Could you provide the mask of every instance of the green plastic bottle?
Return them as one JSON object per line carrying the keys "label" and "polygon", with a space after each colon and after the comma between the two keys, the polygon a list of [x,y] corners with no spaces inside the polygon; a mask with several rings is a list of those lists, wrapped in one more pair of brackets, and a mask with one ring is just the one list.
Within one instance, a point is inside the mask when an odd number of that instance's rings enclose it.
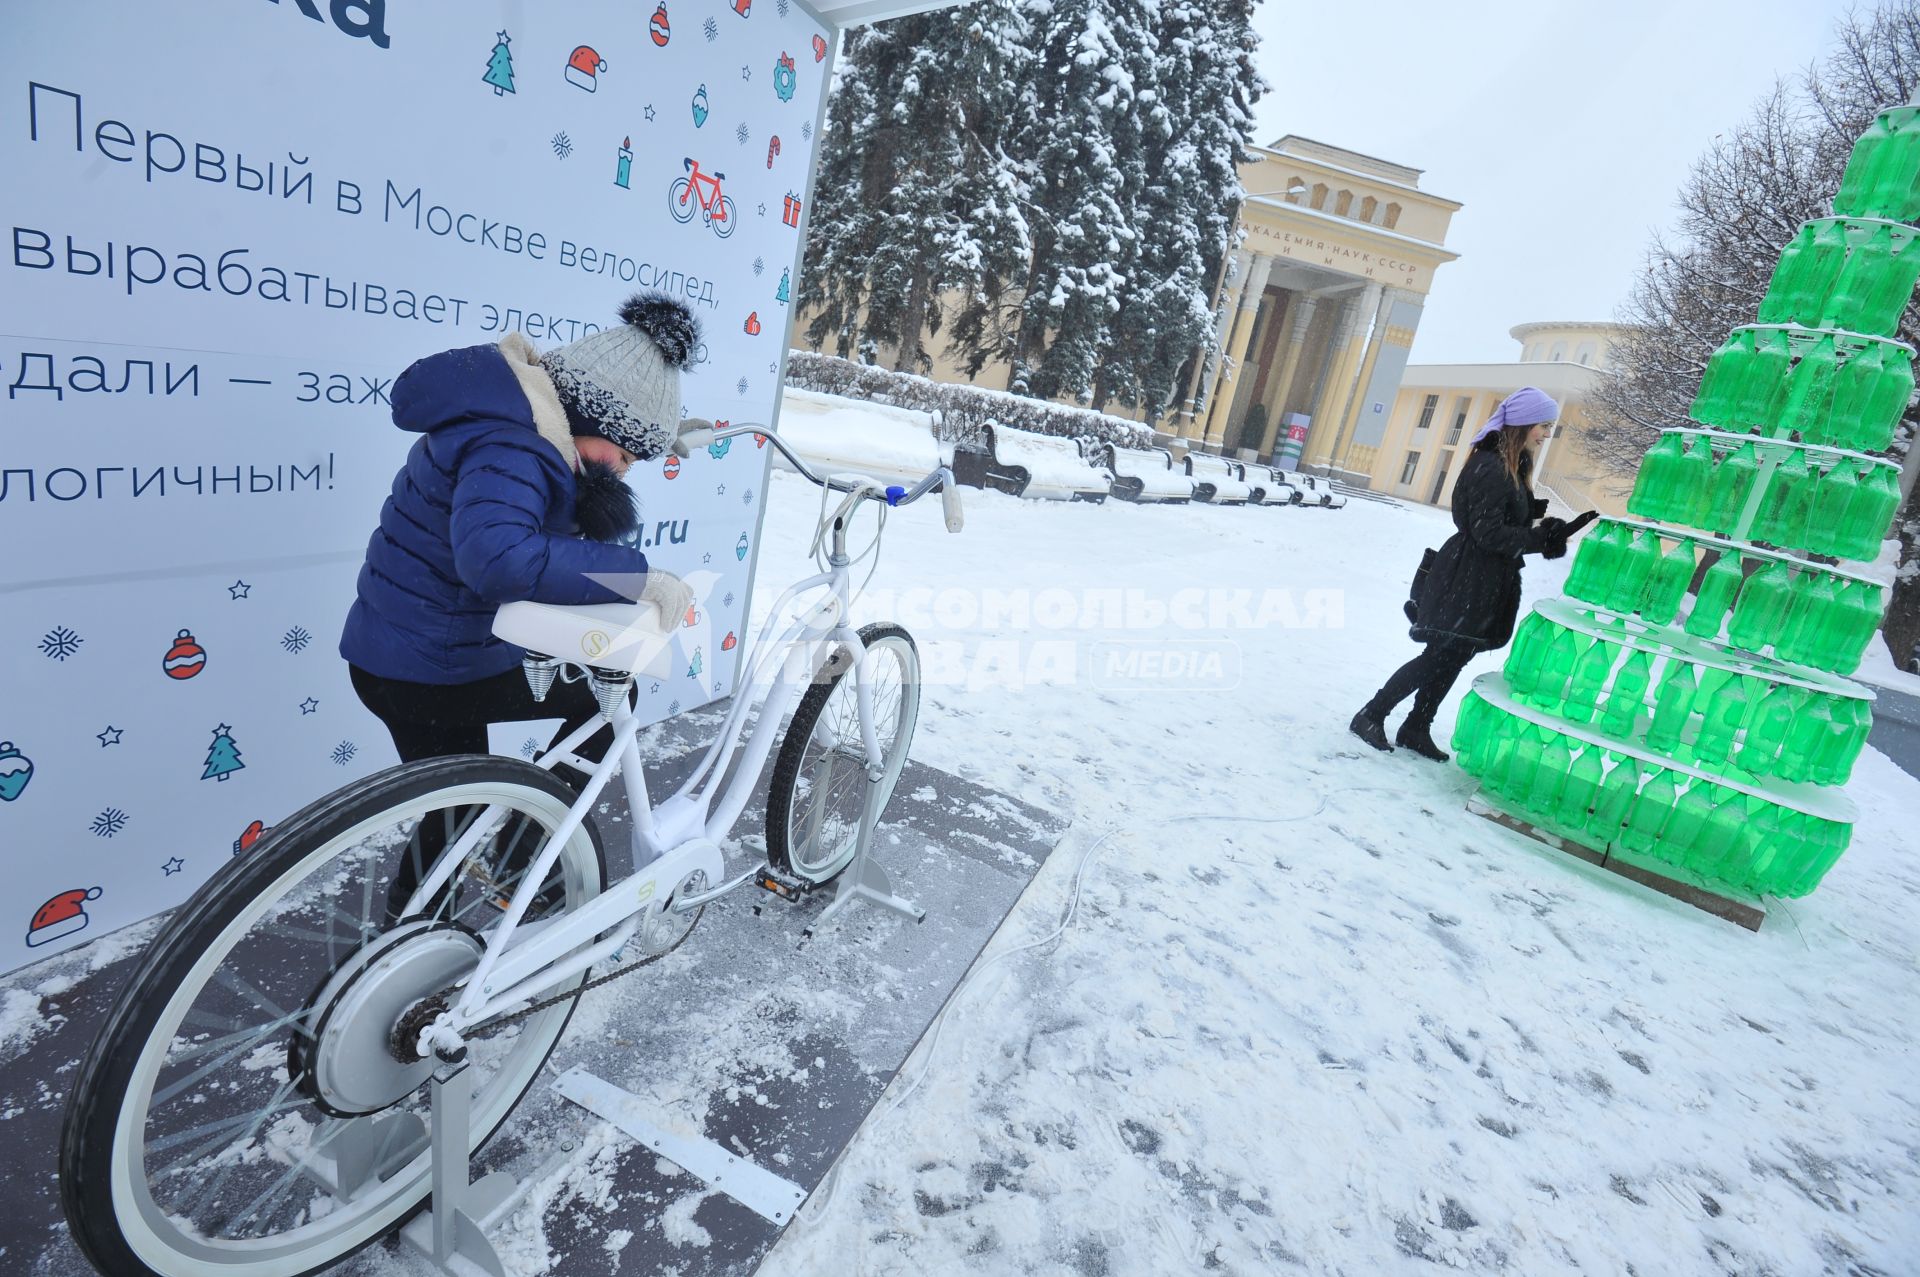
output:
{"label": "green plastic bottle", "polygon": [[1710,783],[1695,777],[1675,801],[1672,814],[1660,833],[1655,853],[1669,863],[1691,869],[1696,867],[1697,847],[1714,807]]}
{"label": "green plastic bottle", "polygon": [[1821,337],[1805,352],[1796,366],[1788,388],[1780,423],[1784,427],[1816,438],[1827,430],[1835,405],[1837,369],[1835,336],[1828,334]]}
{"label": "green plastic bottle", "polygon": [[1643,853],[1651,851],[1672,811],[1676,796],[1674,773],[1667,768],[1655,769],[1641,788],[1633,804],[1620,842],[1630,850]]}
{"label": "green plastic bottle", "polygon": [[1738,402],[1734,407],[1729,424],[1742,428],[1753,427],[1772,429],[1783,400],[1794,360],[1788,333],[1779,329],[1759,329],[1754,332],[1754,352],[1747,376],[1742,380]]}
{"label": "green plastic bottle", "polygon": [[1737,763],[1743,769],[1756,775],[1770,775],[1775,772],[1778,758],[1794,720],[1805,699],[1805,694],[1790,684],[1778,684],[1761,699],[1738,752]]}
{"label": "green plastic bottle", "polygon": [[1516,727],[1516,739],[1510,763],[1502,778],[1501,794],[1512,799],[1519,807],[1525,807],[1538,773],[1546,742],[1544,729],[1521,720]]}
{"label": "green plastic bottle", "polygon": [[1605,685],[1619,652],[1618,647],[1603,639],[1596,639],[1580,654],[1573,669],[1562,713],[1569,721],[1584,723],[1591,721],[1600,692]]}
{"label": "green plastic bottle", "polygon": [[1633,538],[1622,557],[1621,565],[1610,586],[1606,606],[1610,610],[1624,615],[1638,611],[1654,567],[1659,559],[1658,539],[1653,533],[1643,530]]}
{"label": "green plastic bottle", "polygon": [[1804,223],[1783,249],[1757,313],[1758,322],[1768,324],[1792,322],[1799,308],[1798,303],[1805,293],[1805,281],[1812,263],[1815,235],[1821,223],[1810,221]]}
{"label": "green plastic bottle", "polygon": [[1836,638],[1831,669],[1840,674],[1850,674],[1857,668],[1872,637],[1878,630],[1884,617],[1885,593],[1880,587],[1850,581],[1842,595],[1839,604],[1843,620]]}
{"label": "green plastic bottle", "polygon": [[1693,605],[1687,616],[1684,627],[1687,633],[1704,638],[1714,638],[1719,635],[1729,610],[1740,589],[1743,575],[1740,557],[1736,552],[1722,552],[1703,576]]}
{"label": "green plastic bottle", "polygon": [[1545,618],[1531,611],[1520,622],[1508,657],[1502,669],[1510,691],[1517,696],[1524,697],[1532,693],[1538,685],[1548,628]]}
{"label": "green plastic bottle", "polygon": [[1657,521],[1665,519],[1671,504],[1675,473],[1681,462],[1684,450],[1684,435],[1668,432],[1643,456],[1628,503],[1629,512],[1640,517]]}
{"label": "green plastic bottle", "polygon": [[1864,746],[1871,727],[1871,712],[1868,702],[1849,698],[1838,703],[1833,712],[1833,725],[1824,732],[1820,741],[1816,743],[1810,769],[1810,778],[1816,783],[1826,785],[1843,785],[1848,782],[1857,759]]}
{"label": "green plastic bottle", "polygon": [[1878,341],[1861,342],[1840,364],[1834,376],[1834,396],[1830,414],[1817,430],[1802,429],[1803,441],[1837,447],[1854,448],[1856,439],[1872,428],[1864,419],[1870,410],[1877,390],[1889,371],[1885,361],[1886,344]]}
{"label": "green plastic bottle", "polygon": [[1587,825],[1588,833],[1604,847],[1609,846],[1618,838],[1636,797],[1640,778],[1639,763],[1630,755],[1617,755],[1610,753],[1606,757],[1613,761],[1602,780],[1600,790],[1593,804],[1593,813]]}
{"label": "green plastic bottle", "polygon": [[1695,756],[1701,760],[1717,765],[1726,762],[1735,735],[1744,719],[1748,707],[1740,677],[1732,676],[1726,678],[1709,692],[1703,681],[1699,700],[1702,707],[1702,723],[1694,742]]}
{"label": "green plastic bottle", "polygon": [[1835,579],[1826,572],[1803,572],[1796,580],[1796,588],[1805,601],[1796,625],[1791,631],[1788,660],[1817,667],[1825,667],[1831,663],[1830,653],[1834,646],[1834,631],[1841,622]]}
{"label": "green plastic bottle", "polygon": [[1920,277],[1920,247],[1916,247],[1911,227],[1882,227],[1889,241],[1890,256],[1879,276],[1869,280],[1863,318],[1869,326],[1856,327],[1854,331],[1889,337],[1896,336],[1900,319]]}
{"label": "green plastic bottle", "polygon": [[1897,159],[1896,150],[1891,144],[1895,135],[1887,112],[1881,112],[1855,142],[1843,173],[1839,191],[1834,200],[1835,211],[1845,210],[1848,216],[1877,216],[1871,210],[1882,206],[1875,196],[1888,181],[1886,170],[1890,159]]}
{"label": "green plastic bottle", "polygon": [[1897,467],[1872,463],[1858,480],[1856,496],[1849,506],[1836,547],[1829,552],[1838,557],[1870,562],[1878,557],[1881,543],[1889,529],[1900,500]]}
{"label": "green plastic bottle", "polygon": [[1650,624],[1664,626],[1672,623],[1685,596],[1693,575],[1695,564],[1692,543],[1680,539],[1654,566],[1640,611],[1643,618]]}
{"label": "green plastic bottle", "polygon": [[1744,794],[1723,786],[1714,785],[1707,787],[1712,807],[1696,845],[1693,863],[1698,870],[1711,878],[1723,880],[1744,870],[1758,841],[1746,817]]}
{"label": "green plastic bottle", "polygon": [[1598,532],[1588,537],[1586,541],[1604,546],[1604,552],[1597,560],[1587,585],[1588,592],[1578,596],[1585,601],[1604,607],[1631,546],[1633,532],[1627,525],[1607,520]]}
{"label": "green plastic bottle", "polygon": [[1587,826],[1602,777],[1601,748],[1587,744],[1572,761],[1555,813],[1557,822],[1564,828],[1578,831]]}
{"label": "green plastic bottle", "polygon": [[1871,344],[1881,352],[1882,373],[1862,411],[1850,419],[1851,439],[1847,446],[1862,452],[1879,452],[1887,448],[1915,388],[1912,353],[1902,346],[1887,345],[1875,342]]}
{"label": "green plastic bottle", "polygon": [[1703,525],[1712,531],[1730,533],[1736,528],[1747,503],[1758,469],[1758,458],[1753,444],[1746,442],[1714,466],[1713,483],[1708,502],[1708,514]]}
{"label": "green plastic bottle", "polygon": [[1789,728],[1775,774],[1796,782],[1810,780],[1817,750],[1834,721],[1828,697],[1815,695],[1809,697]]}
{"label": "green plastic bottle", "polygon": [[1550,823],[1557,817],[1558,801],[1571,766],[1571,754],[1566,736],[1555,731],[1547,733],[1548,739],[1544,747],[1525,803],[1530,814],[1543,823]]}
{"label": "green plastic bottle", "polygon": [[1920,200],[1915,199],[1920,187],[1920,154],[1916,154],[1916,146],[1920,144],[1920,129],[1914,128],[1915,112],[1908,106],[1889,111],[1891,136],[1886,147],[1876,157],[1870,186],[1861,212],[1848,215],[1879,217],[1902,222],[1911,221],[1920,211]]}
{"label": "green plastic bottle", "polygon": [[1777,627],[1784,616],[1789,590],[1788,569],[1784,561],[1774,560],[1765,564],[1746,580],[1737,597],[1729,629],[1729,637],[1734,646],[1750,651],[1759,651],[1772,641]]}
{"label": "green plastic bottle", "polygon": [[1823,299],[1824,303],[1812,326],[1839,328],[1868,333],[1878,333],[1877,319],[1870,307],[1875,284],[1885,272],[1896,269],[1892,259],[1891,227],[1855,221],[1847,224],[1848,249],[1841,269]]}
{"label": "green plastic bottle", "polygon": [[1755,354],[1753,329],[1736,329],[1709,358],[1699,389],[1689,411],[1690,418],[1707,425],[1727,425],[1733,420],[1744,380],[1748,374]]}
{"label": "green plastic bottle", "polygon": [[1650,677],[1651,655],[1643,649],[1628,654],[1613,679],[1607,695],[1602,729],[1610,735],[1624,739],[1629,737],[1633,727],[1644,707],[1644,700]]}
{"label": "green plastic bottle", "polygon": [[1804,859],[1800,870],[1789,883],[1785,884],[1780,894],[1798,898],[1811,892],[1847,849],[1853,826],[1823,819],[1809,818],[1807,822]]}
{"label": "green plastic bottle", "polygon": [[1809,518],[1810,534],[1817,539],[1844,527],[1854,501],[1859,495],[1859,481],[1855,464],[1844,458],[1834,464],[1819,481],[1817,501]]}
{"label": "green plastic bottle", "polygon": [[1809,516],[1815,502],[1821,478],[1818,471],[1812,469],[1804,452],[1797,451],[1776,469],[1769,492],[1770,502],[1776,490],[1782,495],[1774,509],[1774,516],[1766,538],[1773,544],[1785,549],[1805,548],[1810,544]]}
{"label": "green plastic bottle", "polygon": [[1527,702],[1555,713],[1563,702],[1575,666],[1587,641],[1585,637],[1563,627],[1555,627],[1555,631],[1546,646],[1540,669],[1540,677]]}
{"label": "green plastic bottle", "polygon": [[1668,513],[1665,517],[1668,521],[1697,526],[1707,519],[1713,486],[1714,455],[1712,439],[1703,433],[1688,437],[1687,445],[1674,469],[1667,503]]}
{"label": "green plastic bottle", "polygon": [[1697,686],[1692,667],[1683,660],[1670,660],[1656,693],[1655,708],[1646,738],[1648,745],[1663,754],[1674,755],[1679,748],[1683,732],[1692,713]]}
{"label": "green plastic bottle", "polygon": [[1478,774],[1484,788],[1496,793],[1501,792],[1511,767],[1517,743],[1520,721],[1505,711],[1488,705],[1486,724],[1486,741],[1479,754],[1481,768]]}
{"label": "green plastic bottle", "polygon": [[1784,866],[1791,863],[1798,850],[1797,820],[1805,819],[1773,802],[1750,796],[1744,804],[1748,826],[1756,831],[1757,837],[1747,865],[1743,885],[1754,890],[1772,890]]}

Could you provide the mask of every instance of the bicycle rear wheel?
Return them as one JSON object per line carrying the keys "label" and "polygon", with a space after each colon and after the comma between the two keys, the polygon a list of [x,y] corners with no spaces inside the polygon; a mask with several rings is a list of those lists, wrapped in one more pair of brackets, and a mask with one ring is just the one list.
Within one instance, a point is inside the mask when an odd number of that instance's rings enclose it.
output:
{"label": "bicycle rear wheel", "polygon": [[[560,779],[525,762],[490,756],[461,756],[403,765],[316,802],[279,825],[177,910],[112,1008],[79,1073],[66,1113],[60,1160],[62,1201],[73,1236],[94,1266],[113,1277],[291,1277],[319,1271],[389,1232],[425,1203],[429,1188],[427,1083],[432,1065],[410,1052],[418,1030],[472,970],[509,897],[576,797]],[[497,1130],[535,1078],[572,1015],[568,999],[469,1043],[474,1082],[469,1143],[476,1148]],[[423,913],[396,922],[387,916],[397,880],[419,881],[421,843],[438,853],[492,805],[508,813]],[[598,834],[589,820],[564,844],[527,920],[555,919],[598,895],[605,881]]]}
{"label": "bicycle rear wheel", "polygon": [[871,803],[876,819],[890,799],[907,756],[918,713],[920,690],[918,652],[908,631],[896,624],[873,624],[858,631],[867,652],[873,723],[882,760],[879,781],[869,781],[849,649],[835,648],[797,708],[780,745],[769,790],[766,831],[769,864],[819,885],[843,871],[855,853],[862,818]]}

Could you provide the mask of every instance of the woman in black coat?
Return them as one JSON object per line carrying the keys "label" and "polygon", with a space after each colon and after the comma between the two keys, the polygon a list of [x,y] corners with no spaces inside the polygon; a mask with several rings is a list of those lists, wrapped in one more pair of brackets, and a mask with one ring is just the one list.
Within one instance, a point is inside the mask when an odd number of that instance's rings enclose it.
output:
{"label": "woman in black coat", "polygon": [[1559,405],[1542,391],[1528,387],[1510,395],[1476,436],[1452,493],[1452,515],[1457,531],[1438,551],[1410,607],[1414,622],[1410,636],[1426,649],[1395,672],[1350,723],[1351,730],[1376,749],[1391,752],[1383,720],[1411,694],[1414,705],[1395,735],[1394,742],[1436,762],[1450,757],[1433,742],[1430,729],[1438,707],[1468,661],[1477,653],[1503,647],[1512,636],[1519,605],[1522,556],[1533,552],[1555,559],[1565,554],[1570,525],[1556,518],[1544,518],[1546,502],[1532,497],[1531,478],[1536,450],[1550,433]]}

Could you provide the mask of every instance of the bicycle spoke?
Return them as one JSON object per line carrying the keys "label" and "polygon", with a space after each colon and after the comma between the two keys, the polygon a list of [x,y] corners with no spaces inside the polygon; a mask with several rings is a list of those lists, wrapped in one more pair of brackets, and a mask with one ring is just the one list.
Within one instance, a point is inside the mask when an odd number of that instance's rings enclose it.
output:
{"label": "bicycle spoke", "polygon": [[[259,1129],[269,1116],[278,1111],[279,1104],[296,1085],[295,1079],[289,1078],[273,1095],[266,1106],[253,1116],[247,1129],[236,1142],[243,1146],[251,1142]],[[197,1216],[200,1208],[212,1200],[217,1200],[219,1191],[223,1187],[237,1164],[237,1160],[229,1160],[214,1179],[193,1202],[178,1213],[191,1220]]]}
{"label": "bicycle spoke", "polygon": [[[226,1132],[255,1120],[260,1115],[249,1112],[192,1127],[146,1143],[146,1151],[149,1156],[166,1151],[203,1135],[213,1135],[213,1139],[150,1172],[163,1174],[184,1163],[191,1163],[215,1149],[222,1141],[221,1136]],[[269,1111],[271,1115],[305,1106],[309,1102],[302,1097],[282,1101]]]}
{"label": "bicycle spoke", "polygon": [[270,1036],[280,1028],[292,1025],[304,1036],[308,1036],[304,1025],[300,1023],[305,1013],[304,1009],[257,1025],[240,1027],[237,1021],[229,1021],[227,1027],[237,1027],[238,1031],[209,1042],[196,1044],[192,1047],[178,1052],[169,1052],[168,1065],[180,1065],[238,1041],[240,1051]]}

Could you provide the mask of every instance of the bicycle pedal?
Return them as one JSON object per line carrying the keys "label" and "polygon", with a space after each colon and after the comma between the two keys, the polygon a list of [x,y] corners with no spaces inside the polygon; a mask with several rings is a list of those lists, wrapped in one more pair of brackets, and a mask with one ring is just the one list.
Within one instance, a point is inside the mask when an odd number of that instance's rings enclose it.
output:
{"label": "bicycle pedal", "polygon": [[755,885],[790,903],[796,903],[813,888],[814,884],[780,874],[769,866],[762,866],[755,876]]}

